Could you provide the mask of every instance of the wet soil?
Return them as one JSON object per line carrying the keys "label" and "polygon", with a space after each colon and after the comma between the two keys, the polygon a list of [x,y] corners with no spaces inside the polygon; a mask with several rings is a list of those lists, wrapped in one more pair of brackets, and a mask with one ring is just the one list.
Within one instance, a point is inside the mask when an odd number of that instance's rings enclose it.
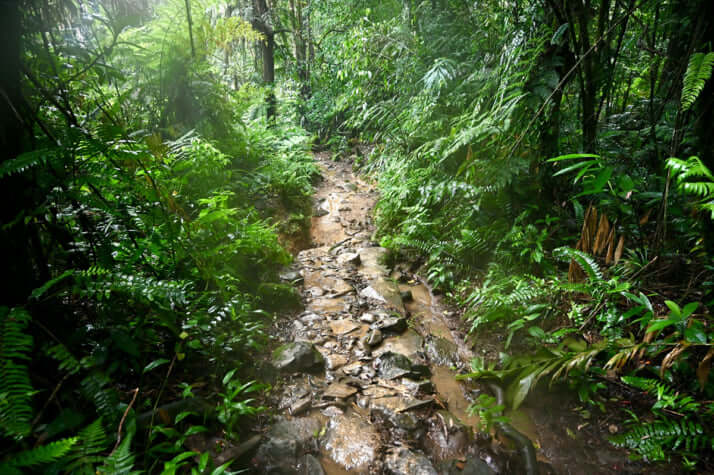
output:
{"label": "wet soil", "polygon": [[[507,441],[479,431],[479,420],[468,408],[484,389],[473,382],[456,381],[455,376],[465,371],[478,348],[465,345],[459,316],[445,307],[423,282],[404,265],[392,270],[383,264],[386,251],[371,240],[374,229],[370,215],[377,199],[376,186],[353,173],[351,162],[329,162],[327,155],[317,154],[324,178],[316,193],[311,228],[312,247],[298,252],[293,268],[285,271],[285,281],[300,281],[305,310],[292,318],[280,320],[275,330],[282,345],[272,354],[276,377],[270,398],[275,417],[264,431],[262,440],[251,462],[255,473],[362,474],[522,473],[522,461]],[[546,391],[529,400],[517,413],[511,414],[512,424],[534,441],[542,473],[639,473],[638,467],[627,462],[627,454],[608,445],[594,428],[599,423],[585,420],[575,410],[577,405],[567,394]]]}

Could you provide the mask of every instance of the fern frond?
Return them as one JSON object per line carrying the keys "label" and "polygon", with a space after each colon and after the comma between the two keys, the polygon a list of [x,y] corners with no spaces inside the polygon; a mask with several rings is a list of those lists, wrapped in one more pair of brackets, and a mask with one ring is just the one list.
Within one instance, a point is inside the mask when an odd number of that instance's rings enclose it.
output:
{"label": "fern frond", "polygon": [[8,160],[0,164],[0,179],[5,177],[24,173],[28,170],[44,164],[57,158],[57,151],[52,149],[40,149],[24,153],[11,160]]}
{"label": "fern frond", "polygon": [[105,387],[110,383],[109,377],[98,371],[94,371],[80,382],[80,390],[83,396],[94,403],[98,413],[102,416],[103,420],[110,426],[117,422],[121,414],[118,409],[119,399],[114,389]]}
{"label": "fern frond", "polygon": [[711,437],[705,433],[701,424],[688,420],[661,419],[650,423],[639,423],[628,432],[611,437],[610,441],[617,446],[637,451],[648,462],[667,460],[665,449],[676,449],[682,447],[689,452],[695,452],[702,448],[711,446],[712,441]]}
{"label": "fern frond", "polygon": [[29,313],[21,308],[14,308],[10,310],[0,307],[0,430],[2,434],[15,438],[25,437],[30,432],[30,423],[32,416],[31,397],[33,390],[29,376],[26,361],[30,360],[30,354],[33,344],[32,336],[26,333],[26,329],[31,319]]}
{"label": "fern frond", "polygon": [[107,448],[108,442],[105,430],[102,425],[102,419],[99,418],[82,430],[78,435],[78,444],[66,457],[68,461],[67,465],[63,467],[63,471],[70,473],[79,473],[95,474],[95,465],[105,459],[99,454]]}
{"label": "fern frond", "polygon": [[140,472],[132,471],[135,458],[130,449],[133,437],[133,433],[128,433],[126,437],[121,443],[106,459],[103,465],[97,468],[97,474],[102,475],[129,475]]}
{"label": "fern frond", "polygon": [[19,468],[32,467],[39,465],[46,464],[59,460],[67,454],[78,441],[78,437],[74,437],[64,439],[21,452],[9,460],[8,465]]}
{"label": "fern frond", "polygon": [[692,106],[705,86],[706,82],[711,78],[714,65],[714,52],[708,53],[695,53],[691,55],[686,73],[683,80],[683,86],[681,102],[682,106],[682,110],[686,111]]}
{"label": "fern frond", "polygon": [[592,256],[582,251],[566,247],[561,247],[553,250],[553,256],[557,259],[566,262],[570,260],[574,260],[588,276],[591,280],[595,282],[603,280],[603,275],[598,265]]}

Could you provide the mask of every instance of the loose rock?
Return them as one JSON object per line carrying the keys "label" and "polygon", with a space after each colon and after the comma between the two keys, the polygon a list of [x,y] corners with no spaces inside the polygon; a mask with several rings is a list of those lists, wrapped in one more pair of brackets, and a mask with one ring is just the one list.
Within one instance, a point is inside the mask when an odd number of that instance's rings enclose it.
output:
{"label": "loose rock", "polygon": [[311,343],[300,341],[296,341],[281,346],[274,351],[272,355],[272,363],[275,368],[281,371],[288,372],[307,371],[319,369],[324,365],[324,359]]}
{"label": "loose rock", "polygon": [[357,417],[337,416],[330,420],[322,446],[326,455],[340,467],[353,473],[363,474],[374,473],[370,468],[377,460],[380,446],[378,433],[374,427]]}
{"label": "loose rock", "polygon": [[438,473],[426,457],[419,453],[415,452],[403,447],[399,447],[388,454],[385,460],[387,469],[394,475],[438,475]]}
{"label": "loose rock", "polygon": [[400,333],[406,331],[407,327],[407,322],[406,318],[400,317],[388,317],[377,323],[377,327],[383,331],[389,332]]}

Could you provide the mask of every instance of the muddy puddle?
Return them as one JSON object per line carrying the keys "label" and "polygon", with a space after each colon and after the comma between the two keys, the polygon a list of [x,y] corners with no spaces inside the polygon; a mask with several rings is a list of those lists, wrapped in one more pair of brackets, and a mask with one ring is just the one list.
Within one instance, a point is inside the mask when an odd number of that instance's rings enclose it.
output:
{"label": "muddy puddle", "polygon": [[[279,322],[280,345],[273,353],[271,363],[278,375],[271,396],[276,416],[267,429],[252,461],[254,473],[363,474],[472,474],[523,473],[519,452],[491,434],[479,432],[479,418],[468,409],[484,388],[472,382],[457,381],[454,376],[467,371],[473,350],[464,343],[462,325],[418,277],[406,269],[390,269],[382,263],[386,251],[371,240],[374,229],[370,217],[377,198],[376,187],[353,173],[349,162],[329,162],[325,156],[318,155],[324,179],[315,196],[311,233],[313,247],[298,253],[290,275],[301,274],[304,312]],[[578,427],[560,396],[548,402],[557,405],[546,411],[527,405],[512,417],[514,426],[533,440],[540,463],[540,473],[615,473],[623,467],[626,455],[594,444],[587,436],[578,440]]]}

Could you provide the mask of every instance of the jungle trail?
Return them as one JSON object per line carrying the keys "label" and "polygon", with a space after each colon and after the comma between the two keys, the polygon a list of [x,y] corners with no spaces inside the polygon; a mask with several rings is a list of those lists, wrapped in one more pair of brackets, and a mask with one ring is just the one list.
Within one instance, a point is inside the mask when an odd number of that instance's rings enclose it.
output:
{"label": "jungle trail", "polygon": [[714,3],[707,0],[232,0],[2,0],[0,6],[0,229],[5,277],[0,293],[0,473],[159,474],[283,473],[288,474],[505,474],[714,473],[714,399],[712,310],[714,306]]}

